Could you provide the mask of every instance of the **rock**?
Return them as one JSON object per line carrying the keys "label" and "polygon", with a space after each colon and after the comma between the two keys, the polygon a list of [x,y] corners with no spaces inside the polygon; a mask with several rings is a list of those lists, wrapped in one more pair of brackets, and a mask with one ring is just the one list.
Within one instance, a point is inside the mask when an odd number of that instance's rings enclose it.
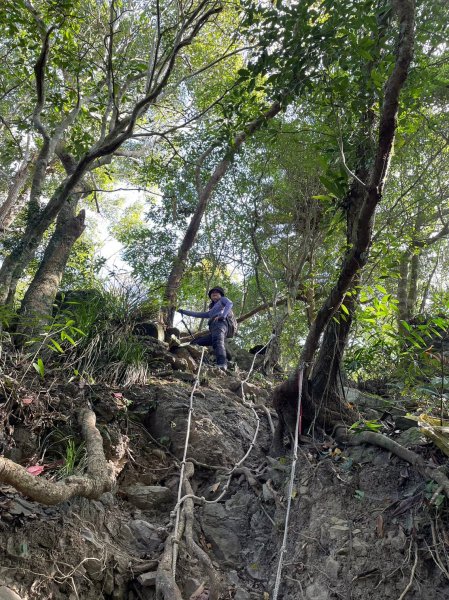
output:
{"label": "rock", "polygon": [[324,546],[327,540],[332,541],[336,541],[341,542],[346,540],[349,536],[349,527],[348,522],[342,519],[335,517],[331,517],[330,522],[323,523],[321,527],[321,539]]}
{"label": "rock", "polygon": [[100,497],[99,501],[105,506],[108,507],[112,507],[114,504],[114,497],[112,493],[110,492],[106,492]]}
{"label": "rock", "polygon": [[393,549],[401,552],[405,549],[407,542],[407,538],[402,528],[399,528],[399,531],[397,535],[393,535],[390,531],[387,537],[384,541],[384,544],[392,547]]}
{"label": "rock", "polygon": [[141,519],[137,519],[129,522],[129,527],[134,536],[136,541],[140,547],[144,548],[146,552],[150,553],[159,551],[162,541],[157,532],[157,528],[153,525]]}
{"label": "rock", "polygon": [[83,565],[91,580],[99,582],[103,580],[104,576],[102,560],[98,559],[90,558],[84,561]]}
{"label": "rock", "polygon": [[125,489],[125,493],[127,494],[129,502],[139,508],[149,510],[155,509],[163,505],[173,502],[173,497],[172,493],[168,488],[161,486],[145,486],[136,484]]}
{"label": "rock", "polygon": [[6,547],[6,551],[8,555],[14,558],[19,558],[26,559],[30,557],[29,550],[29,545],[27,540],[23,538],[19,539],[13,536],[9,536],[7,540]]}
{"label": "rock", "polygon": [[187,362],[184,358],[178,357],[176,355],[175,359],[172,364],[172,368],[176,371],[181,371],[181,372],[189,370],[188,369],[188,364]]}
{"label": "rock", "polygon": [[355,404],[359,408],[363,409],[368,408],[377,410],[382,411],[389,406],[389,400],[380,396],[363,392],[355,388],[349,388],[345,387],[344,390],[346,400],[348,403]]}
{"label": "rock", "polygon": [[115,574],[114,579],[114,588],[113,592],[111,596],[112,600],[123,600],[126,596],[126,592],[127,584],[124,576],[119,574]]}
{"label": "rock", "polygon": [[106,595],[110,595],[113,593],[114,587],[114,574],[113,569],[112,567],[108,567],[105,572],[103,581],[102,586],[102,592]]}
{"label": "rock", "polygon": [[[226,466],[235,464],[245,453],[253,438],[256,424],[252,411],[242,406],[231,392],[200,386],[205,397],[196,396],[194,400],[194,411],[192,421],[188,455],[200,462],[209,464]],[[159,440],[164,439],[169,443],[171,452],[181,459],[183,455],[190,396],[191,390],[184,386],[174,384],[157,387],[157,402],[152,405],[145,420],[145,425],[153,437]],[[266,428],[266,421],[262,419],[262,433]],[[253,450],[252,455],[255,458],[257,450]]]}
{"label": "rock", "polygon": [[0,586],[0,600],[22,600],[22,597],[18,595],[15,591],[5,586]]}
{"label": "rock", "polygon": [[251,354],[237,345],[235,341],[227,340],[226,343],[226,348],[235,363],[237,363],[238,367],[247,372],[250,369],[254,359],[255,358],[255,362],[254,365],[256,369],[260,367],[263,363],[264,357],[259,355],[255,357]]}
{"label": "rock", "polygon": [[[198,361],[201,359],[202,351],[202,347],[194,345],[190,345],[185,347],[194,360]],[[207,356],[208,352],[208,348],[206,348],[205,351],[205,356]]]}
{"label": "rock", "polygon": [[315,584],[309,585],[306,589],[306,596],[307,600],[329,600],[330,596],[329,595],[329,591],[323,586],[318,583],[313,583]]}
{"label": "rock", "polygon": [[265,482],[262,487],[262,491],[264,502],[269,503],[274,503],[275,501],[275,496],[273,492],[270,488]]}
{"label": "rock", "polygon": [[[183,364],[185,364],[188,370],[192,372],[196,372],[197,368],[197,363],[193,358],[190,352],[187,348],[183,347],[178,347],[172,350],[175,355],[176,360],[183,361]],[[174,367],[176,370],[176,361]],[[184,370],[183,368],[179,370]]]}
{"label": "rock", "polygon": [[326,560],[325,565],[325,572],[328,577],[333,581],[337,581],[340,567],[340,563],[333,558],[334,557],[329,556]]}
{"label": "rock", "polygon": [[185,582],[184,589],[184,596],[189,599],[191,595],[198,590],[198,589],[201,585],[201,582],[196,579],[191,577],[192,578],[188,578]]}
{"label": "rock", "polygon": [[153,572],[144,573],[138,576],[137,580],[142,586],[143,587],[154,587],[156,583],[156,581],[157,571],[151,571]]}
{"label": "rock", "polygon": [[352,550],[355,555],[360,557],[364,557],[367,556],[368,552],[369,545],[364,541],[357,537],[354,537],[352,541]]}
{"label": "rock", "polygon": [[405,431],[411,428],[418,428],[418,424],[417,419],[415,419],[402,415],[401,416],[397,416],[394,421],[396,429],[400,429],[401,431]]}
{"label": "rock", "polygon": [[251,395],[256,396],[258,395],[260,390],[256,385],[246,382],[244,383],[237,379],[232,379],[229,385],[229,389],[240,397],[242,397],[242,386],[243,390],[245,396]]}
{"label": "rock", "polygon": [[386,465],[390,462],[390,458],[389,453],[385,452],[381,452],[377,454],[376,454],[373,459],[372,461],[373,465]]}
{"label": "rock", "polygon": [[328,532],[330,540],[344,540],[348,538],[349,532],[349,526],[347,525],[331,525],[333,526],[329,527]]}
{"label": "rock", "polygon": [[415,427],[411,427],[400,434],[396,441],[403,446],[407,448],[418,445],[428,443],[425,437],[420,429]]}
{"label": "rock", "polygon": [[266,570],[263,566],[256,563],[252,563],[246,567],[246,572],[251,578],[256,581],[265,581],[268,575]]}
{"label": "rock", "polygon": [[238,535],[232,528],[232,522],[230,519],[230,514],[222,504],[209,504],[204,507],[202,518],[202,528],[206,537],[207,541],[211,543],[214,551],[218,559],[232,565],[238,565],[240,561],[241,545]]}
{"label": "rock", "polygon": [[135,325],[133,332],[135,335],[148,336],[154,338],[160,342],[164,342],[165,334],[164,328],[161,323],[149,321],[146,322],[142,321]]}

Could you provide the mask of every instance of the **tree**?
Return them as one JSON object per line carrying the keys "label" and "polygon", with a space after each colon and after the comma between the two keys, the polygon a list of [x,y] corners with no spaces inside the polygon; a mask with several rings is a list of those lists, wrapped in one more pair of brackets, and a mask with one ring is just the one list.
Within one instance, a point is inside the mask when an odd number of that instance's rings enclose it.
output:
{"label": "tree", "polygon": [[[33,125],[41,139],[31,184],[30,203],[35,209],[23,235],[10,254],[6,257],[0,270],[0,298],[4,302],[39,245],[43,235],[64,205],[77,190],[85,175],[110,162],[113,155],[135,135],[135,127],[149,127],[157,112],[155,102],[177,75],[178,58],[186,47],[192,43],[209,21],[222,11],[220,2],[204,0],[187,6],[179,14],[171,10],[163,11],[159,3],[147,14],[141,15],[139,3],[119,4],[112,0],[97,12],[95,3],[85,2],[48,5],[44,2],[36,5],[8,3],[9,17],[18,21],[40,47],[34,66],[36,99],[33,112]],[[70,173],[60,180],[45,207],[40,208],[39,201],[49,162],[61,143],[74,157],[74,166]],[[98,27],[105,32],[106,53],[102,47],[102,38],[98,34]],[[76,9],[78,19],[66,18]],[[99,70],[93,70],[99,60]],[[153,106],[153,115],[148,111]]]}
{"label": "tree", "polygon": [[[304,371],[306,384],[303,390],[305,397],[305,414],[308,422],[317,422],[325,426],[341,420],[348,411],[341,403],[337,390],[337,371],[334,365],[340,361],[348,337],[350,320],[340,320],[337,339],[331,321],[343,304],[346,317],[351,314],[354,295],[354,287],[358,284],[361,272],[367,263],[372,239],[375,211],[381,199],[388,171],[397,123],[400,94],[406,80],[413,53],[415,18],[415,4],[408,0],[402,0],[395,5],[398,21],[397,48],[393,68],[385,84],[380,110],[377,142],[366,168],[367,176],[364,181],[354,176],[349,196],[350,202],[348,213],[353,215],[347,222],[348,248],[343,259],[338,277],[310,328],[301,353],[300,366],[275,392],[275,405],[281,416],[281,423],[297,421],[295,417],[298,394],[298,383],[301,379],[300,373]],[[283,426],[278,429],[275,445],[277,451],[282,445]],[[315,355],[323,335],[320,352],[316,360]],[[329,374],[323,387],[323,373]]]}

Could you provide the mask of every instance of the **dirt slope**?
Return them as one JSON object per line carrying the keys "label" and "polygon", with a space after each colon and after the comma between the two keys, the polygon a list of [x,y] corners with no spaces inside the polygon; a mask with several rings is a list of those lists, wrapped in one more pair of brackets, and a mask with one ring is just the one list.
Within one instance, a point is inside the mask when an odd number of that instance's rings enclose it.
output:
{"label": "dirt slope", "polygon": [[[112,599],[151,600],[156,597],[177,598],[155,587],[156,574],[171,539],[193,377],[191,372],[198,364],[185,358],[184,370],[167,369],[159,362],[159,373],[145,385],[121,388],[96,385],[62,384],[34,379],[3,381],[3,444],[5,454],[24,465],[48,465],[38,477],[56,478],[61,476],[61,448],[67,448],[69,438],[80,448],[77,414],[85,403],[90,403],[96,413],[107,459],[113,462],[119,475],[115,489],[96,500],[77,498],[56,507],[44,507],[20,495],[11,487],[0,485],[0,599]],[[279,598],[317,600],[373,598],[449,599],[447,510],[432,485],[422,479],[410,466],[380,448],[339,446],[327,435],[302,438],[294,490],[288,540]],[[266,599],[272,597],[284,525],[290,459],[267,457],[271,441],[269,383],[256,376],[259,385],[244,384],[245,400],[240,385],[247,373],[238,370],[227,375],[205,366],[193,399],[194,407],[187,459],[194,471],[190,481],[194,493],[205,500],[196,503],[192,523],[195,548],[181,541],[176,576],[182,598],[203,599],[217,597],[237,600]],[[428,461],[443,463],[443,456],[409,429],[402,440],[425,456]],[[229,472],[250,448],[249,457],[229,476]],[[208,568],[196,549],[200,548],[211,561]],[[82,472],[82,445],[75,466]],[[368,410],[380,413],[385,409],[379,406]],[[217,580],[211,585],[212,572]],[[224,493],[219,502],[211,502]]]}

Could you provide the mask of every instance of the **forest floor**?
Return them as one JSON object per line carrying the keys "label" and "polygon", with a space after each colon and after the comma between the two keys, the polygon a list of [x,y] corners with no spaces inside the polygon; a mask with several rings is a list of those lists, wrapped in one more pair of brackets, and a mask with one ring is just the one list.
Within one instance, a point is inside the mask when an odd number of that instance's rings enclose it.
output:
{"label": "forest floor", "polygon": [[[63,380],[61,369],[49,370],[40,378],[25,360],[3,358],[1,396],[3,454],[39,477],[62,482],[66,476],[83,474],[87,462],[77,418],[81,409],[88,404],[95,411],[107,458],[118,473],[115,487],[95,501],[77,497],[56,506],[45,506],[27,498],[8,485],[0,484],[0,599],[139,600],[170,599],[166,588],[156,587],[156,579],[173,533],[174,515],[191,398],[194,406],[187,459],[192,469],[190,480],[193,493],[206,500],[195,504],[191,546],[187,534],[179,544],[176,579],[182,599],[268,600],[272,598],[284,530],[291,457],[269,457],[275,414],[269,403],[272,383],[256,372],[250,383],[242,384],[247,372],[238,368],[225,374],[208,365],[203,368],[198,389],[191,395],[196,360],[174,363],[165,344],[154,342],[159,352],[158,370],[146,384],[122,387]],[[437,485],[418,474],[412,466],[383,449],[366,445],[347,447],[322,432],[307,432],[301,439],[279,597],[285,600],[379,599],[406,600],[449,599],[449,534],[447,502]],[[447,459],[407,416],[403,402],[354,390],[347,390],[348,397],[368,419],[379,419],[387,435],[424,457],[427,464],[444,465]],[[243,464],[237,464],[250,448],[250,452]],[[183,523],[188,532],[188,512]]]}

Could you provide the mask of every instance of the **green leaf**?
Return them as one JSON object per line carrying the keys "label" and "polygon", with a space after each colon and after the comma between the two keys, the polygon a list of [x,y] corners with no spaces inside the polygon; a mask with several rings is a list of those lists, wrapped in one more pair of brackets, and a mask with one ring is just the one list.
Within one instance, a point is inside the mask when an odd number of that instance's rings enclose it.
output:
{"label": "green leaf", "polygon": [[348,308],[343,304],[342,303],[340,307],[341,309],[345,314],[349,316],[350,313],[349,312]]}
{"label": "green leaf", "polygon": [[[59,353],[63,353],[64,351],[60,345],[56,340],[52,339],[51,338],[50,343],[53,347],[52,349],[56,349]],[[49,347],[51,347],[50,345]]]}
{"label": "green leaf", "polygon": [[44,364],[41,358],[38,358],[37,362],[32,364],[33,367],[42,379],[44,378],[45,373],[45,369]]}

